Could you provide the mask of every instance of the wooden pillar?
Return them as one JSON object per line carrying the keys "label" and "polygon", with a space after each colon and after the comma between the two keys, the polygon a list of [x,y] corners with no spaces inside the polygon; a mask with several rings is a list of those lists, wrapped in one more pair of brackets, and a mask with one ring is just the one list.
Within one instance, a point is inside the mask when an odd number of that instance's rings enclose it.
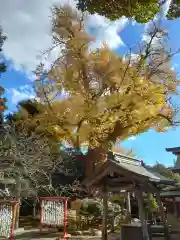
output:
{"label": "wooden pillar", "polygon": [[37,199],[35,199],[37,198],[33,199],[33,208],[32,217],[35,218],[36,216],[36,211]]}
{"label": "wooden pillar", "polygon": [[108,237],[107,232],[107,226],[108,210],[108,195],[106,187],[104,187],[102,192],[103,200],[103,215],[102,230],[102,240],[107,240]]}
{"label": "wooden pillar", "polygon": [[131,193],[127,192],[126,203],[127,211],[127,215],[130,216],[131,216],[131,200],[130,202],[131,198],[130,200],[130,194]]}
{"label": "wooden pillar", "polygon": [[161,218],[163,222],[164,228],[165,238],[166,240],[170,240],[170,235],[169,228],[165,214],[162,202],[161,201],[160,195],[160,191],[157,191],[156,194],[157,202],[159,207]]}
{"label": "wooden pillar", "polygon": [[177,205],[175,197],[173,197],[173,209],[174,207],[173,212],[175,213],[173,213],[177,218],[178,216]]}
{"label": "wooden pillar", "polygon": [[17,206],[16,210],[15,225],[15,229],[18,229],[19,227],[19,223],[20,211],[21,199],[20,194],[21,196],[21,179],[19,175],[16,177],[15,193],[16,199],[19,203]]}
{"label": "wooden pillar", "polygon": [[142,231],[143,236],[143,240],[149,240],[149,236],[147,224],[145,216],[144,206],[143,201],[143,197],[142,192],[139,188],[136,192],[137,202],[138,200],[139,216],[141,221]]}

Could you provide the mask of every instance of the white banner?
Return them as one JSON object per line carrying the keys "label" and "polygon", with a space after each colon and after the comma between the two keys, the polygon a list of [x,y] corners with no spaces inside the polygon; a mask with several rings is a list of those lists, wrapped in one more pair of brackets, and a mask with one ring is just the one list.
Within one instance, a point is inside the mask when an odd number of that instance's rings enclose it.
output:
{"label": "white banner", "polygon": [[9,238],[11,235],[12,224],[13,218],[13,207],[12,205],[4,204],[0,204],[0,236],[3,237]]}
{"label": "white banner", "polygon": [[57,226],[62,226],[64,223],[64,203],[63,201],[47,200],[42,200],[42,216],[41,223],[43,224]]}

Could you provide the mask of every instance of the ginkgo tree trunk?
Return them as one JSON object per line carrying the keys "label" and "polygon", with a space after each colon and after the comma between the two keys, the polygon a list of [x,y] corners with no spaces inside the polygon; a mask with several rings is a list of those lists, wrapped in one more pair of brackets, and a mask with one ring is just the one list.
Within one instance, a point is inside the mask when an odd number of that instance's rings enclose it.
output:
{"label": "ginkgo tree trunk", "polygon": [[[141,49],[132,54],[130,50],[125,56],[120,56],[113,51],[105,44],[100,48],[91,50],[91,45],[95,40],[85,32],[85,22],[81,14],[73,10],[69,6],[53,7],[52,34],[56,50],[59,48],[59,56],[54,62],[49,70],[45,69],[42,63],[37,69],[36,90],[37,96],[44,105],[43,112],[38,114],[29,120],[30,125],[34,123],[34,130],[40,133],[46,131],[58,141],[62,141],[66,145],[73,146],[86,163],[86,175],[91,175],[97,165],[106,159],[106,154],[115,142],[123,140],[151,129],[159,131],[164,131],[173,123],[176,112],[169,98],[178,94],[177,88],[178,84],[175,74],[170,65],[171,56],[174,55],[170,51],[165,40],[167,33],[154,25],[147,33],[147,42],[142,42],[142,45],[135,49]],[[81,149],[87,149],[86,155],[81,155]]]}

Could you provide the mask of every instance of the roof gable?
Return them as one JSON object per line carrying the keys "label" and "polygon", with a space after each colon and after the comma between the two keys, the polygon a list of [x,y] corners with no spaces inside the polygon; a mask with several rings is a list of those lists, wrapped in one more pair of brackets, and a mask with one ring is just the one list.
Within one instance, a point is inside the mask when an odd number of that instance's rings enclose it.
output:
{"label": "roof gable", "polygon": [[[155,172],[151,169],[145,166],[143,162],[143,161],[127,156],[118,153],[112,152],[108,152],[107,160],[98,170],[94,175],[82,182],[86,185],[88,186],[99,185],[103,183],[104,179],[108,180],[108,184],[109,184],[113,185],[115,181],[111,175],[115,175],[113,174],[119,175],[119,177],[116,182],[117,186],[121,183],[128,184],[132,184],[135,182],[139,184],[149,183],[147,182],[153,183],[157,185],[164,184],[171,184],[171,186],[174,182]],[[119,183],[118,181],[119,178]]]}

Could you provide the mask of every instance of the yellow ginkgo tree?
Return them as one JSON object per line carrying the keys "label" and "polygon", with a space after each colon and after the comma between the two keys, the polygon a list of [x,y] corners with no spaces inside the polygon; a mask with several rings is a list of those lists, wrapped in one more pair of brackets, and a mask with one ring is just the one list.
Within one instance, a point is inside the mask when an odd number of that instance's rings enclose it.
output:
{"label": "yellow ginkgo tree", "polygon": [[78,151],[83,148],[87,148],[87,160],[91,154],[89,162],[92,162],[92,159],[100,161],[100,157],[92,157],[92,154],[99,154],[108,150],[115,142],[123,140],[146,131],[151,128],[160,131],[164,131],[167,127],[171,125],[175,116],[175,112],[170,100],[173,95],[177,95],[177,87],[178,83],[175,73],[170,67],[171,53],[167,50],[164,31],[154,26],[148,34],[149,42],[140,47],[141,51],[136,51],[133,55],[130,53],[125,56],[119,56],[115,52],[110,50],[105,44],[100,48],[92,50],[91,45],[94,39],[86,33],[84,26],[84,21],[82,16],[68,6],[56,7],[53,10],[52,34],[55,46],[60,54],[47,73],[41,64],[37,70],[38,77],[35,88],[38,96],[44,106],[43,111],[33,117],[29,118],[29,124],[36,123],[34,128],[37,133],[47,132],[57,140],[73,147]]}

